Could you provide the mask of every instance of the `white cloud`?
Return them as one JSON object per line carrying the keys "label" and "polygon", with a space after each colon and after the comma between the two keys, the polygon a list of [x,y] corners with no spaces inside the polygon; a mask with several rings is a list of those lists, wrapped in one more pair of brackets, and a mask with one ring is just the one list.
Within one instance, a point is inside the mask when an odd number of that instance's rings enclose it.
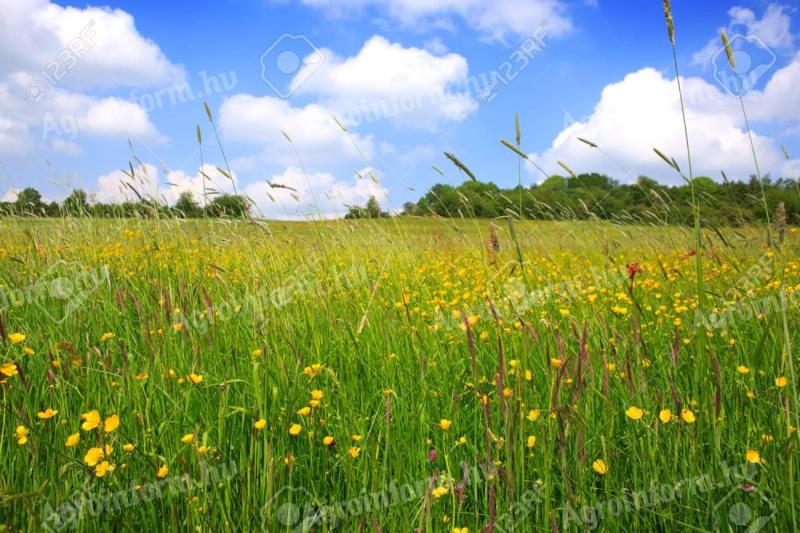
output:
{"label": "white cloud", "polygon": [[[53,89],[38,105],[32,106],[19,94],[29,76],[16,75],[7,83],[0,81],[0,150],[21,155],[46,141],[45,146],[64,148],[67,141],[73,144],[80,136],[87,135],[107,137],[134,138],[154,142],[163,142],[165,138],[150,120],[146,111],[137,104],[114,97],[99,98],[61,89]],[[6,131],[11,132],[8,139],[3,138]],[[61,138],[60,142],[52,141]]]}
{"label": "white cloud", "polygon": [[138,137],[159,140],[164,140],[149,119],[147,112],[136,104],[116,98],[111,97],[91,102],[84,114],[78,116],[78,123],[81,130],[91,134],[103,136],[119,136],[126,137],[132,135]]}
{"label": "white cloud", "polygon": [[13,188],[6,191],[0,199],[0,202],[15,202],[18,197],[19,190]]}
{"label": "white cloud", "polygon": [[[375,196],[379,202],[385,202],[389,192],[377,182],[376,172],[368,167],[361,170],[349,180],[338,180],[328,172],[305,173],[297,166],[289,166],[281,173],[272,176],[267,180],[240,186],[237,176],[233,174],[237,193],[247,195],[255,204],[254,215],[274,219],[336,218],[345,215],[348,205],[364,205],[370,196]],[[140,198],[130,189],[134,187],[141,197],[173,206],[183,192],[190,192],[199,205],[203,206],[203,176],[199,168],[196,174],[190,175],[181,170],[168,172],[165,179],[154,165],[146,163],[134,169],[134,179],[125,171],[117,170],[98,176],[96,189],[92,196],[93,201],[105,203],[137,202]],[[211,164],[205,164],[202,171],[207,176],[205,185],[209,202],[222,193],[234,193],[234,187],[230,180]],[[14,199],[16,193],[10,190],[5,196]]]}
{"label": "white cloud", "polygon": [[[258,147],[262,152],[254,159],[286,165],[297,164],[297,158],[292,148],[292,144],[305,164],[332,164],[360,159],[359,151],[353,144],[354,140],[368,160],[373,152],[373,141],[371,137],[350,132],[352,139],[336,123],[327,109],[317,104],[310,104],[301,108],[292,107],[286,100],[268,96],[260,97],[244,94],[237,94],[223,102],[219,111],[219,123],[227,140]],[[292,139],[291,145],[284,136],[284,131]],[[250,161],[249,165],[255,165],[256,161]]]}
{"label": "white cloud", "polygon": [[[189,175],[181,170],[169,172],[166,178],[166,186],[169,192],[166,196],[170,204],[174,203],[183,192],[190,192],[197,203],[203,206],[205,201],[210,202],[221,194],[230,194],[234,192],[234,183],[214,166],[209,164],[204,164],[195,175]],[[232,171],[231,175],[238,186],[237,175]]]}
{"label": "white cloud", "polygon": [[468,26],[477,31],[485,38],[498,41],[505,41],[512,36],[530,35],[539,27],[545,27],[549,35],[554,37],[566,34],[574,27],[567,14],[566,3],[560,0],[357,0],[302,0],[303,3],[324,10],[333,15],[340,15],[348,12],[374,8],[382,15],[407,27],[418,28],[424,27],[453,28],[454,19],[463,20]]}
{"label": "white cloud", "polygon": [[338,57],[328,49],[324,54],[328,59],[322,66],[310,65],[301,70],[293,80],[291,88],[301,95],[305,94],[317,96],[324,105],[347,119],[349,125],[376,120],[391,119],[402,125],[433,131],[441,121],[461,121],[478,108],[478,103],[467,92],[468,65],[465,58],[457,54],[435,55],[421,48],[405,48],[380,36],[375,36],[368,40],[355,56],[347,58]]}
{"label": "white cloud", "polygon": [[103,203],[118,203],[128,201],[137,202],[139,198],[136,193],[143,198],[157,201],[163,204],[166,199],[160,188],[158,168],[150,164],[144,164],[138,167],[134,167],[134,176],[132,177],[122,170],[116,170],[100,176],[97,180],[97,190],[95,196],[96,201]]}
{"label": "white cloud", "polygon": [[779,70],[768,80],[762,91],[752,91],[746,94],[745,98],[750,116],[755,120],[800,121],[800,75],[800,53],[797,53],[790,64]]}
{"label": "white cloud", "polygon": [[[76,8],[59,6],[47,0],[0,0],[0,76],[18,72],[37,73],[57,58],[61,57],[58,68],[48,72],[65,74],[58,84],[75,87],[152,86],[178,83],[184,80],[183,68],[171,63],[156,44],[139,33],[131,15],[122,10],[99,7]],[[63,51],[71,49],[80,57],[74,61]]]}
{"label": "white cloud", "polygon": [[58,137],[51,139],[50,147],[56,152],[71,156],[77,156],[82,154],[82,150],[79,145],[71,141]]}
{"label": "white cloud", "polygon": [[[15,154],[26,153],[32,148],[32,142],[29,136],[29,131],[28,127],[24,122],[8,117],[4,116],[0,112],[0,153],[7,154]],[[0,99],[2,96],[2,87],[0,87]]]}
{"label": "white cloud", "polygon": [[[564,161],[576,172],[599,171],[631,183],[640,174],[648,175],[661,181],[676,183],[682,181],[653,151],[654,146],[677,160],[684,172],[688,171],[679,98],[674,79],[670,80],[654,69],[644,68],[603,89],[600,100],[589,118],[569,125],[556,137],[551,147],[535,158],[549,172],[561,172],[556,161]],[[705,175],[718,178],[722,169],[732,178],[745,178],[754,172],[754,165],[741,113],[737,101],[700,78],[682,78],[687,104],[687,116],[695,176]],[[778,176],[794,176],[800,169],[800,160],[786,161],[778,145],[770,138],[754,133],[754,141],[762,172]],[[577,140],[578,136],[596,142],[611,158]],[[630,172],[628,176],[620,169],[620,165]]]}
{"label": "white cloud", "polygon": [[785,49],[794,47],[794,38],[790,30],[791,20],[784,6],[776,4],[769,4],[760,21],[751,9],[740,7],[733,7],[729,12],[731,19],[731,26],[735,29],[741,27],[745,29],[749,35],[754,35],[763,41],[767,46]]}
{"label": "white cloud", "polygon": [[[245,193],[257,204],[259,215],[269,218],[282,219],[329,218],[339,217],[347,213],[347,205],[364,205],[370,196],[374,196],[379,201],[385,201],[388,195],[387,190],[368,176],[374,175],[374,170],[368,167],[358,172],[362,177],[355,176],[350,180],[337,180],[331,173],[321,172],[306,175],[300,168],[290,166],[282,173],[271,177],[269,181],[273,187],[265,182],[254,183],[245,187]],[[276,184],[292,188],[274,187]]]}
{"label": "white cloud", "polygon": [[[221,194],[234,193],[234,184],[213,165],[207,163],[194,175],[190,175],[181,170],[167,172],[166,178],[162,181],[160,171],[153,165],[146,163],[134,168],[134,178],[130,176],[129,171],[116,170],[98,177],[95,198],[98,202],[106,203],[137,202],[139,198],[132,188],[143,198],[156,201],[162,204],[173,205],[182,193],[188,191],[200,205],[204,205],[204,186],[208,203]],[[233,181],[239,184],[236,174],[232,173]]]}
{"label": "white cloud", "polygon": [[[724,29],[728,32],[730,38],[734,39],[736,35],[741,34],[755,37],[772,50],[762,52],[764,53],[793,50],[794,46],[794,36],[791,32],[791,19],[785,6],[774,4],[769,4],[764,13],[762,18],[758,19],[753,11],[747,8],[739,6],[734,7],[729,10],[730,22]],[[692,55],[692,64],[710,68],[714,57],[722,52],[722,45],[719,35],[715,35],[705,47]],[[753,55],[763,51],[755,49],[751,50],[744,49],[744,52],[752,52]]]}
{"label": "white cloud", "polygon": [[[91,88],[167,85],[182,83],[185,79],[183,68],[171,63],[156,44],[139,34],[131,15],[118,9],[95,7],[79,8],[63,7],[46,0],[0,0],[0,152],[21,157],[46,150],[74,155],[80,152],[76,139],[81,135],[132,138],[153,142],[164,142],[164,138],[150,120],[146,111],[137,104],[113,97],[97,97],[79,92]],[[30,100],[32,86],[40,89],[41,97]]]}
{"label": "white cloud", "polygon": [[428,40],[424,43],[424,48],[431,53],[435,55],[443,55],[447,53],[448,49],[445,43],[439,37],[435,37]]}

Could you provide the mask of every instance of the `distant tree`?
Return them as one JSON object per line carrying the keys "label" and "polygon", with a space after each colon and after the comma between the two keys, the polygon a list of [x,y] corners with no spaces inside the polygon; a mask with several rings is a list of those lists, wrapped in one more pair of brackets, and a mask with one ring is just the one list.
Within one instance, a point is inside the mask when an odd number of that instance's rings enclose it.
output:
{"label": "distant tree", "polygon": [[191,191],[185,191],[180,194],[175,206],[175,210],[179,211],[185,218],[196,218],[202,213],[202,209],[194,197]]}
{"label": "distant tree", "polygon": [[217,197],[207,205],[206,211],[209,216],[216,217],[239,218],[244,218],[248,216],[250,212],[250,205],[247,199],[242,196],[229,194],[224,194]]}
{"label": "distant tree", "polygon": [[419,215],[419,210],[417,204],[413,202],[405,202],[403,205],[402,215]]}
{"label": "distant tree", "polygon": [[371,218],[379,218],[384,217],[389,215],[382,211],[380,205],[377,200],[374,196],[369,196],[365,209],[370,219]]}
{"label": "distant tree", "polygon": [[347,214],[345,215],[345,219],[379,218],[388,216],[388,213],[382,211],[379,203],[374,196],[370,196],[365,207],[357,206],[349,206]]}
{"label": "distant tree", "polygon": [[45,205],[42,201],[42,197],[38,190],[28,187],[19,192],[16,201],[16,207],[20,213],[29,213],[39,216],[44,214],[43,209]]}
{"label": "distant tree", "polygon": [[89,215],[89,207],[87,193],[81,189],[75,189],[64,201],[63,206],[65,213],[74,216]]}

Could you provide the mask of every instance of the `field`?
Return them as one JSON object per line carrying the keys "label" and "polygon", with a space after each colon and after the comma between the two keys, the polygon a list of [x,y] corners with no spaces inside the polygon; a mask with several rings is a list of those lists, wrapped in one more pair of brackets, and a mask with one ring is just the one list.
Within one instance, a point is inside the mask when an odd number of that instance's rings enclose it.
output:
{"label": "field", "polygon": [[302,223],[153,220],[0,220],[0,329],[2,412],[0,458],[0,530],[93,530],[442,531],[525,531],[738,530],[747,523],[771,531],[798,530],[798,405],[796,379],[800,272],[798,236],[790,229],[780,247],[767,248],[764,228],[707,231],[699,262],[692,228],[614,225],[598,222],[520,222],[395,218],[391,219]]}

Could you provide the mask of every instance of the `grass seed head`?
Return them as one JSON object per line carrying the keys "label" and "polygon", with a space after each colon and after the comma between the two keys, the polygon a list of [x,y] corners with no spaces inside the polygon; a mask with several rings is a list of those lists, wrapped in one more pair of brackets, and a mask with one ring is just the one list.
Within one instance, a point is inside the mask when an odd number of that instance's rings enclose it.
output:
{"label": "grass seed head", "polygon": [[734,53],[732,49],[731,45],[726,32],[723,29],[720,33],[721,39],[731,68],[734,69],[736,68],[736,63]]}

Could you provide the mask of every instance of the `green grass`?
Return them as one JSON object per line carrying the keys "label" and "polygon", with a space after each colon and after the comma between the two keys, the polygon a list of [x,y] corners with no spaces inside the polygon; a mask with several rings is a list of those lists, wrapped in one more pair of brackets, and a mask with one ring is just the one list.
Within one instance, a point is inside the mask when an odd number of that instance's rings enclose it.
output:
{"label": "green grass", "polygon": [[[793,234],[765,261],[763,229],[722,230],[722,236],[705,233],[704,290],[709,310],[734,302],[779,301],[782,289],[787,295],[785,331],[781,311],[740,314],[713,332],[695,328],[696,284],[692,229],[567,222],[514,223],[519,254],[506,224],[498,224],[499,253],[488,250],[489,221],[412,219],[253,224],[217,221],[0,220],[0,282],[5,288],[52,287],[55,279],[83,280],[73,307],[47,294],[38,302],[13,302],[0,314],[5,333],[24,333],[24,343],[1,342],[2,363],[15,362],[22,371],[2,384],[0,522],[9,530],[40,530],[52,510],[82,491],[98,496],[152,483],[161,464],[202,483],[201,465],[214,468],[220,479],[190,491],[169,491],[112,512],[83,512],[74,523],[80,529],[180,530],[259,529],[289,531],[281,517],[291,501],[307,512],[315,505],[340,506],[339,530],[448,531],[460,526],[477,532],[493,521],[499,531],[584,530],[576,520],[592,521],[588,508],[603,509],[605,530],[693,529],[729,528],[731,508],[770,517],[766,531],[796,530],[797,440],[796,384],[791,373],[798,315],[792,295],[800,282],[797,236]],[[66,437],[80,430],[80,415],[93,409],[122,421],[114,432],[82,431],[79,445],[65,448]],[[108,444],[115,448],[107,460],[116,467],[100,479],[83,460],[88,448]],[[747,450],[759,451],[765,462],[748,468],[751,486],[725,470],[743,466]],[[358,511],[357,498],[383,491],[391,506]],[[622,270],[634,261],[644,268],[631,286]],[[312,389],[325,395],[306,417],[296,413],[310,402]],[[652,494],[639,507],[618,498],[635,493]],[[695,413],[694,424],[678,420],[679,406]],[[472,350],[459,315],[471,317]],[[631,405],[645,410],[638,422],[624,415]],[[17,445],[16,426],[28,429],[28,443]],[[661,409],[671,409],[674,419],[666,424],[657,420]],[[609,472],[598,476],[591,464],[604,460]],[[317,362],[322,369],[310,379],[303,369]],[[50,407],[59,413],[43,421],[36,413]],[[185,381],[190,372],[204,377],[198,385]],[[695,351],[697,336],[704,337],[704,356]],[[330,531],[334,522],[322,522],[314,531]],[[465,467],[472,482],[459,489]],[[295,438],[288,431],[295,422],[303,429]],[[437,425],[442,418],[453,422],[446,432]],[[526,418],[533,408],[541,411],[535,422]],[[335,447],[322,444],[326,434],[335,438]],[[260,417],[267,422],[263,431],[253,427]],[[185,434],[197,435],[192,443],[180,442]],[[653,487],[667,497],[653,500]],[[406,482],[418,488],[402,495]]]}

